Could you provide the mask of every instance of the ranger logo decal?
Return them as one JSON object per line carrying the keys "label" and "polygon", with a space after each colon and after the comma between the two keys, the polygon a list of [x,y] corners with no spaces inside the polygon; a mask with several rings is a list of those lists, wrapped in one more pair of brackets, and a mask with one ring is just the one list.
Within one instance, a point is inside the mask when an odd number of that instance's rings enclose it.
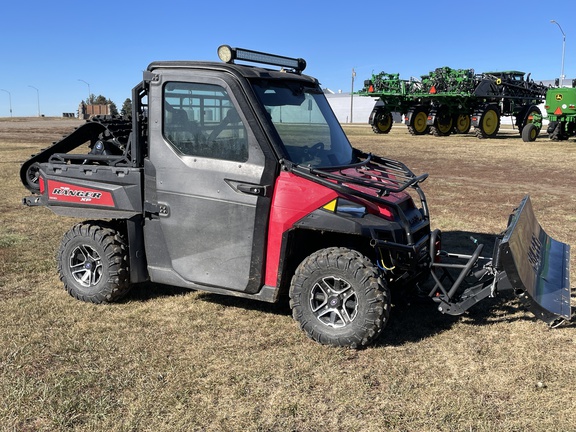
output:
{"label": "ranger logo decal", "polygon": [[52,192],[53,196],[54,195],[74,196],[89,199],[91,200],[92,198],[96,199],[100,199],[102,197],[102,193],[98,192],[85,191],[79,190],[74,190],[67,188],[55,188]]}
{"label": "ranger logo decal", "polygon": [[111,193],[110,192],[93,189],[60,182],[56,181],[48,180],[48,198],[50,201],[54,201],[70,203],[85,204],[112,207],[114,206],[114,201]]}

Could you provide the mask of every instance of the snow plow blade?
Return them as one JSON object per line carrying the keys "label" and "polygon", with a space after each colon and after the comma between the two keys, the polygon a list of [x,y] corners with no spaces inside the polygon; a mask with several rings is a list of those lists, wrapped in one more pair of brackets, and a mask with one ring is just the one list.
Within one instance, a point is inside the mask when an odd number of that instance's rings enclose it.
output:
{"label": "snow plow blade", "polygon": [[534,214],[529,196],[526,196],[516,210],[511,216],[506,230],[499,246],[499,261],[498,266],[503,270],[516,293],[524,300],[528,301],[530,310],[539,318],[551,325],[571,318],[570,289],[570,246],[552,238],[541,227]]}

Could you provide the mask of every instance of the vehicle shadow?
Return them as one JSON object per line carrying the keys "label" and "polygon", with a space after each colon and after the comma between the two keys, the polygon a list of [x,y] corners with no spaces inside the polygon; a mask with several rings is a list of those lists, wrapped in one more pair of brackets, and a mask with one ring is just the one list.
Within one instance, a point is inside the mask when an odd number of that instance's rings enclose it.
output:
{"label": "vehicle shadow", "polygon": [[229,295],[222,295],[185,288],[151,282],[144,282],[134,286],[128,295],[118,303],[137,302],[146,302],[161,298],[170,297],[187,296],[193,293],[198,293],[197,300],[209,302],[221,305],[227,307],[235,307],[250,310],[254,310],[282,315],[290,315],[291,311],[289,306],[288,299],[281,298],[279,302],[275,303],[270,303]]}

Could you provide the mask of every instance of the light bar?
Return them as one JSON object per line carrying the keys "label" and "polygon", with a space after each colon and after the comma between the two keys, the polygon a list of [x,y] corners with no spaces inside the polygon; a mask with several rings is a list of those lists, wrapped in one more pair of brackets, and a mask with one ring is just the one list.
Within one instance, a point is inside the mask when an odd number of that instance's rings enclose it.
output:
{"label": "light bar", "polygon": [[300,73],[305,69],[306,63],[304,59],[300,58],[293,58],[255,51],[239,48],[233,48],[227,45],[221,45],[218,49],[218,55],[221,60],[227,63],[234,63],[234,59],[252,62],[290,68]]}

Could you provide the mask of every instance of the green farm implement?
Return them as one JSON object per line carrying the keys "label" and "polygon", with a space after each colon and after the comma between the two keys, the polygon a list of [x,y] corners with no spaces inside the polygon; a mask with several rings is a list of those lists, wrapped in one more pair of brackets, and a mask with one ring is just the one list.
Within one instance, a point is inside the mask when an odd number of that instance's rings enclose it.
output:
{"label": "green farm implement", "polygon": [[[576,79],[572,83],[573,88],[553,88],[547,89],[545,107],[547,114],[548,122],[549,120],[547,131],[551,140],[556,141],[566,140],[570,137],[576,135],[576,87]],[[530,122],[526,124],[522,130],[522,139],[526,142],[534,141],[538,135],[537,131],[542,127],[542,117],[541,113],[537,113],[533,117]]]}
{"label": "green farm implement", "polygon": [[453,69],[444,66],[422,76],[420,80],[401,80],[397,74],[380,73],[365,81],[363,90],[358,94],[378,99],[368,120],[375,133],[388,133],[392,126],[392,112],[398,112],[402,114],[409,131],[412,135],[421,135],[431,133],[436,136],[447,136],[453,133],[468,133],[472,127],[477,138],[490,138],[496,136],[499,130],[502,116],[515,116],[515,125],[520,132],[537,115],[542,115],[537,105],[543,102],[546,94],[547,87],[532,80],[522,72],[516,71],[475,73],[473,69]]}

